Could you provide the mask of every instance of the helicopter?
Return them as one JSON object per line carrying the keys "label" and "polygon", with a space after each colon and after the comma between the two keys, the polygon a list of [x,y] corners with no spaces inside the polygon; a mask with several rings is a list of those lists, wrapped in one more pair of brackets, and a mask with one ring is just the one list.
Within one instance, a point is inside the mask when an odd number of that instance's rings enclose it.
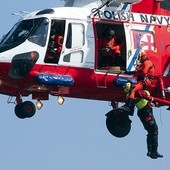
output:
{"label": "helicopter", "polygon": [[[36,111],[41,109],[43,105],[42,100],[49,100],[49,96],[57,96],[57,101],[61,106],[64,102],[64,97],[79,98],[95,100],[107,101],[111,102],[112,110],[110,111],[114,116],[107,116],[106,121],[107,127],[111,134],[117,137],[123,137],[127,135],[131,128],[131,122],[128,116],[122,116],[121,111],[118,107],[118,102],[125,102],[125,95],[120,81],[124,83],[130,79],[133,81],[133,75],[127,75],[125,70],[134,71],[140,50],[145,50],[149,58],[154,64],[156,69],[155,73],[154,82],[148,90],[153,98],[157,101],[159,107],[166,106],[170,107],[170,45],[169,41],[170,37],[170,2],[167,0],[136,0],[87,0],[83,1],[73,0],[65,0],[65,5],[62,7],[49,8],[28,13],[22,13],[21,17],[8,33],[3,36],[0,42],[0,93],[9,96],[8,103],[13,103],[13,98],[16,105],[14,110],[17,117],[21,119],[30,118],[35,115]],[[122,46],[120,56],[119,62],[110,65],[104,64],[101,59],[100,42],[110,28],[114,30]],[[52,32],[61,36],[59,41],[60,51],[58,51],[58,47],[52,46]],[[23,101],[23,97],[31,96],[33,100],[37,100],[35,104],[31,101]],[[58,54],[53,57],[57,50]]]}

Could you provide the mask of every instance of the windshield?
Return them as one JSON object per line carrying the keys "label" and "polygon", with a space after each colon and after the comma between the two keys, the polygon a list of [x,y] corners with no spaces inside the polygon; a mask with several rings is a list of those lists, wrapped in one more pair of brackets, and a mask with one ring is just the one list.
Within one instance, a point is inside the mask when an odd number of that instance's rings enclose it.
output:
{"label": "windshield", "polygon": [[48,19],[44,18],[36,18],[38,19],[23,20],[14,25],[12,29],[8,32],[1,42],[1,45],[19,44],[20,44],[26,40],[27,38],[29,41],[41,46],[45,46],[46,42],[47,34],[48,30],[48,26],[49,22]]}

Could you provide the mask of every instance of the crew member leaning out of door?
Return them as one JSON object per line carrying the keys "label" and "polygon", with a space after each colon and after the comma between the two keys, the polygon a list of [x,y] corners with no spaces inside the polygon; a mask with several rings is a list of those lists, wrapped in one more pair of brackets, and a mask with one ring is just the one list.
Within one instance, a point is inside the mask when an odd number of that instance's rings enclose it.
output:
{"label": "crew member leaning out of door", "polygon": [[152,84],[154,77],[155,68],[153,63],[152,62],[147,56],[146,52],[142,51],[141,51],[139,55],[140,65],[135,69],[137,70],[130,72],[132,71],[126,71],[125,74],[134,74],[137,78],[137,83],[133,85],[132,91],[131,92],[128,97],[126,104],[124,106],[127,110],[129,113],[132,107],[133,110],[134,101],[136,92],[140,90],[147,89]]}

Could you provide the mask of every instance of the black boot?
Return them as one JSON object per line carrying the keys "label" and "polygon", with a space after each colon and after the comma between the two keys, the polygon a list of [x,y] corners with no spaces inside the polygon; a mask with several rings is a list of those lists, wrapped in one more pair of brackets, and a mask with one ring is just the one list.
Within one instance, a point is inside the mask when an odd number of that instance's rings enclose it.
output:
{"label": "black boot", "polygon": [[147,138],[147,150],[148,148],[147,156],[151,157],[152,153],[152,143],[150,135],[148,133]]}
{"label": "black boot", "polygon": [[157,150],[158,148],[158,134],[157,136],[156,134],[152,136],[148,135],[147,136],[147,145],[148,151],[147,156],[148,156],[153,159],[162,158],[163,158],[163,155],[159,154]]}
{"label": "black boot", "polygon": [[147,151],[147,156],[151,157],[152,153],[152,145],[147,145],[148,153]]}
{"label": "black boot", "polygon": [[157,150],[158,146],[157,144],[153,144],[152,147],[152,152],[150,156],[152,159],[163,158],[163,155],[159,154]]}

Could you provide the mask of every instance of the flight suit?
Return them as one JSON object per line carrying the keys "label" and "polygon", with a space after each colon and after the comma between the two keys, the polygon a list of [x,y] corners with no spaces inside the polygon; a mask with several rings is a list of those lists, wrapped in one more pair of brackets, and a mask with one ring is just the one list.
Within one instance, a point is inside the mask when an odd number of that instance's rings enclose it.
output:
{"label": "flight suit", "polygon": [[48,50],[46,54],[45,61],[45,62],[49,63],[47,62],[52,63],[58,63],[60,55],[62,49],[63,41],[63,36],[59,35],[55,36],[54,34],[52,37],[51,35],[51,39],[50,41],[52,42],[50,42]]}
{"label": "flight suit", "polygon": [[135,73],[137,76],[137,81],[139,81],[135,84],[134,85],[130,95],[129,96],[130,99],[134,99],[135,97],[135,93],[139,90],[145,89],[151,85],[154,77],[154,71],[155,69],[153,63],[148,59],[149,58],[145,59],[137,69],[136,71],[135,69]]}
{"label": "flight suit", "polygon": [[58,54],[58,56],[61,52],[63,43],[63,36],[59,35],[58,35],[55,37],[56,47],[57,45],[56,54]]}
{"label": "flight suit", "polygon": [[[138,96],[138,98],[135,98],[135,105],[137,108],[138,109],[137,114],[141,121],[146,131],[148,132],[147,137],[147,147],[148,151],[147,156],[151,157],[153,159],[161,158],[164,156],[160,154],[159,154],[157,150],[158,148],[158,127],[153,114],[153,110],[150,104],[152,104],[149,101]],[[148,94],[149,96],[149,92],[148,91],[144,91]]]}
{"label": "flight suit", "polygon": [[99,53],[100,59],[99,57],[100,62],[99,60],[99,66],[107,66],[120,65],[121,56],[121,52],[123,44],[122,43],[118,43],[118,38],[115,36],[111,37],[107,37],[103,39],[100,39],[98,42],[98,47],[100,51]]}
{"label": "flight suit", "polygon": [[138,66],[135,71],[125,72],[128,74],[134,74],[137,78],[137,83],[132,86],[134,87],[132,87],[125,105],[124,104],[124,108],[128,111],[127,112],[131,113],[133,110],[135,96],[137,91],[141,90],[146,89],[151,85],[154,78],[154,74],[155,68],[152,62],[147,57],[145,52],[140,52],[139,56],[140,60],[140,63],[139,61]]}
{"label": "flight suit", "polygon": [[[146,131],[148,132],[147,137],[147,145],[148,151],[147,156],[151,157],[153,159],[161,158],[164,156],[157,152],[158,144],[158,127],[155,120],[153,113],[153,109],[152,108],[155,104],[155,102],[154,101],[150,102],[150,101],[141,97],[142,92],[143,94],[143,96],[150,96],[150,95],[149,91],[145,90],[138,92],[133,100],[133,105],[131,105],[131,107],[130,112],[127,112],[128,114],[130,113],[131,117],[133,115],[135,106],[138,109],[137,114],[141,121]],[[127,82],[124,87],[124,91],[127,95],[126,94],[127,99],[131,93],[132,87],[133,87],[131,83],[129,82]],[[126,107],[122,106],[123,109]]]}

